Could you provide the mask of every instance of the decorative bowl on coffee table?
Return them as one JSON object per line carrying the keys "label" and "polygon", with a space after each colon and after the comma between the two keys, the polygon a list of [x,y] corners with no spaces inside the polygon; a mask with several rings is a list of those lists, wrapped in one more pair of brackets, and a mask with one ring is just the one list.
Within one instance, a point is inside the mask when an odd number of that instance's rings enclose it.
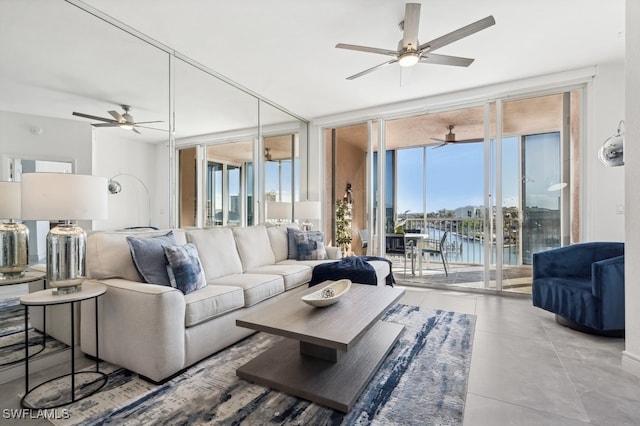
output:
{"label": "decorative bowl on coffee table", "polygon": [[331,283],[316,291],[301,298],[305,303],[315,307],[325,307],[333,304],[339,301],[340,297],[346,293],[350,289],[352,282],[347,279],[343,279]]}

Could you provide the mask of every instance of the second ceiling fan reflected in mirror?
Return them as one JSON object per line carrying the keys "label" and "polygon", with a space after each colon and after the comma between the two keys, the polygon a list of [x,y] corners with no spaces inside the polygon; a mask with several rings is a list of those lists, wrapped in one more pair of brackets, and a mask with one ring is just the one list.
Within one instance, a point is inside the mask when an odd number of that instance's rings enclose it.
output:
{"label": "second ceiling fan reflected in mirror", "polygon": [[116,111],[107,111],[113,118],[106,118],[73,111],[72,115],[89,119],[101,121],[101,123],[92,123],[92,127],[119,127],[125,129],[130,129],[137,134],[141,134],[137,127],[163,131],[165,130],[146,126],[142,126],[142,124],[160,123],[163,121],[152,121],[136,122],[130,112],[132,108],[128,105],[120,105],[124,112],[122,114]]}

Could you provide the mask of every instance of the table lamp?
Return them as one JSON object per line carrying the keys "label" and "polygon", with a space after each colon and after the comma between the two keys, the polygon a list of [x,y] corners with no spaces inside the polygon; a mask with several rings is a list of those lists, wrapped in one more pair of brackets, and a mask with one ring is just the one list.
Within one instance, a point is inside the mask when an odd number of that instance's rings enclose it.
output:
{"label": "table lamp", "polygon": [[78,291],[85,278],[86,232],[76,224],[76,220],[89,220],[106,219],[108,214],[107,197],[107,178],[87,175],[56,173],[23,173],[22,178],[22,219],[37,220],[56,220],[61,222],[47,234],[46,253],[47,279],[49,285],[54,288],[53,294],[65,294]]}
{"label": "table lamp", "polygon": [[292,204],[289,202],[282,202],[268,201],[266,205],[266,218],[270,220],[274,220],[277,222],[288,222],[291,218],[291,214]]}
{"label": "table lamp", "polygon": [[303,220],[301,224],[301,229],[306,230],[312,230],[313,226],[311,220],[319,220],[321,212],[321,205],[320,201],[308,201],[300,201],[295,204],[295,214],[296,218]]}
{"label": "table lamp", "polygon": [[21,218],[21,184],[18,182],[0,182],[0,219],[8,219],[8,222],[4,222],[0,223],[0,280],[6,280],[22,277],[28,266],[29,257],[28,250],[29,230],[24,224],[14,221]]}

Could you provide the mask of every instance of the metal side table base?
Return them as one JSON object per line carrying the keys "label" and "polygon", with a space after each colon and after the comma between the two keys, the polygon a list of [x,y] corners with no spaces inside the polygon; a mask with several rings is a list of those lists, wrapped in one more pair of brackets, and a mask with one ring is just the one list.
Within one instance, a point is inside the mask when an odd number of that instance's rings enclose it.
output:
{"label": "metal side table base", "polygon": [[[96,393],[107,383],[108,375],[99,371],[99,367],[98,302],[97,298],[106,292],[106,286],[96,283],[84,283],[80,292],[64,295],[52,295],[51,289],[29,294],[21,298],[21,302],[25,307],[25,325],[28,321],[28,306],[42,306],[62,304],[69,304],[71,309],[71,372],[43,382],[29,390],[29,358],[25,359],[25,393],[20,402],[22,408],[33,409],[52,409],[61,407],[88,397]],[[75,303],[93,298],[95,303],[96,330],[96,358],[95,371],[75,371]],[[25,342],[28,342],[28,335],[25,331]],[[28,354],[28,347],[24,350]]]}

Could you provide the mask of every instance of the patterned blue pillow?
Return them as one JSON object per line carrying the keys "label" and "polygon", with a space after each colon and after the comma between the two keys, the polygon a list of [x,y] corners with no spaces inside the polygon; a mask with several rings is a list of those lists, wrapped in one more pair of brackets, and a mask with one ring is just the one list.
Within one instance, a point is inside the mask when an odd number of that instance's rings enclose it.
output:
{"label": "patterned blue pillow", "polygon": [[327,259],[326,249],[324,243],[324,234],[319,231],[297,231],[295,235],[297,250],[297,260],[323,260]]}
{"label": "patterned blue pillow", "polygon": [[190,243],[182,246],[165,246],[163,247],[166,258],[168,262],[167,270],[172,287],[177,288],[185,294],[189,293],[206,286],[206,281],[205,274],[198,256],[198,252],[194,244]]}
{"label": "patterned blue pillow", "polygon": [[166,266],[167,262],[164,254],[163,246],[168,245],[176,245],[177,243],[172,230],[166,234],[153,237],[138,237],[128,236],[127,239],[134,264],[142,279],[147,283],[169,286],[171,286]]}

